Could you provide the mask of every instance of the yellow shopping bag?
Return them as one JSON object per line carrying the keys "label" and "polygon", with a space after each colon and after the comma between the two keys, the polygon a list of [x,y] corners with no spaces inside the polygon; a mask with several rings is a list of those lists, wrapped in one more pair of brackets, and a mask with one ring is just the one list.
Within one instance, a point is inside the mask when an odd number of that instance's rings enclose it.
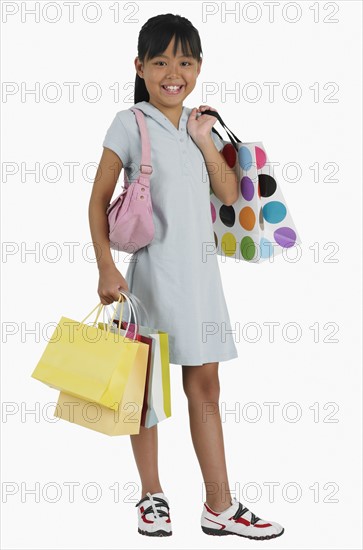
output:
{"label": "yellow shopping bag", "polygon": [[113,410],[99,404],[72,396],[64,392],[60,392],[56,408],[55,407],[54,416],[70,422],[110,436],[139,434],[140,428],[144,397],[146,373],[148,364],[149,345],[138,347],[136,362],[138,366],[132,370],[117,410]]}
{"label": "yellow shopping bag", "polygon": [[[134,369],[140,369],[146,373],[146,369],[148,354],[148,345],[134,339],[107,330],[103,330],[95,326],[104,305],[100,302],[80,323],[65,316],[61,318],[34,371],[31,376],[49,386],[60,390],[75,397],[94,402],[117,411],[129,379]],[[96,319],[91,325],[83,323],[98,307]],[[118,302],[125,302],[121,293]],[[137,353],[142,346],[145,353]]]}

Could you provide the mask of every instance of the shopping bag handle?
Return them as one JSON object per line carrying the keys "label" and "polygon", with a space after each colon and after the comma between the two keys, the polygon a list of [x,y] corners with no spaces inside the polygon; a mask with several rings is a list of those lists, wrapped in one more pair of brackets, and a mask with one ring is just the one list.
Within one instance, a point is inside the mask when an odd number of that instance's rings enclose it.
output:
{"label": "shopping bag handle", "polygon": [[[110,320],[109,318],[109,323],[105,323],[105,312],[107,309],[107,305],[104,305],[103,310],[103,314],[104,328],[107,334],[106,337],[106,341],[108,338],[108,336],[111,331],[111,326],[113,323],[113,318]],[[125,300],[122,299],[122,311],[123,313],[124,303],[127,300]],[[118,300],[118,304],[120,301],[121,295],[120,295]],[[118,331],[118,335],[120,336],[120,331]]]}
{"label": "shopping bag handle", "polygon": [[[145,326],[149,326],[149,317],[147,312],[144,306],[139,298],[134,294],[124,289],[123,288],[122,292],[125,296],[129,297],[139,318],[139,323],[137,324],[144,324]],[[141,320],[144,315],[144,317],[145,321],[143,323]],[[114,308],[114,304],[110,304],[112,305],[110,306]],[[140,309],[142,310],[141,315],[140,313]]]}
{"label": "shopping bag handle", "polygon": [[[135,333],[134,341],[136,339],[136,335],[139,331],[139,324],[137,316],[133,305],[128,296],[125,296],[126,300],[123,301],[120,318],[122,320],[123,313],[123,309],[124,301],[128,302],[130,310],[130,314],[128,323],[126,329],[126,335],[131,323],[132,313],[134,316],[135,324],[137,329]],[[110,332],[113,323],[114,317],[117,311],[113,304],[109,304],[114,308],[114,314],[112,320],[106,305],[103,310],[103,316],[104,326],[109,328],[105,329]],[[105,323],[105,313],[107,314],[109,321],[108,323]],[[118,329],[118,333],[120,337],[121,323],[119,323]],[[124,291],[121,292],[124,293]]]}
{"label": "shopping bag handle", "polygon": [[[94,325],[96,324],[99,316],[101,312],[103,305],[101,301],[82,321],[80,321],[80,324],[83,324],[86,319],[98,308],[97,315],[95,320],[93,324]],[[78,331],[78,328],[77,329]]]}
{"label": "shopping bag handle", "polygon": [[[204,114],[215,116],[225,130],[229,137],[230,141],[237,152],[238,152],[238,147],[237,143],[241,143],[243,142],[236,137],[236,136],[228,127],[224,122],[218,112],[207,109],[205,110],[204,110],[200,116]],[[212,131],[217,134],[219,138],[223,141],[223,139],[216,129],[212,126]]]}
{"label": "shopping bag handle", "polygon": [[[105,306],[101,301],[83,320],[79,323],[76,329],[78,331],[86,319],[97,309],[97,313],[95,321],[92,324],[93,326],[96,325],[97,321],[102,310]],[[123,302],[129,299],[121,293],[118,299],[118,304],[122,299],[122,303]],[[106,341],[108,338],[109,331],[106,331],[107,333],[105,337]],[[115,312],[112,318],[111,323],[112,325],[114,317],[116,313],[116,309]],[[123,303],[122,310],[124,305]],[[130,319],[131,321],[131,316]]]}
{"label": "shopping bag handle", "polygon": [[[123,315],[124,302],[126,301],[129,303],[130,311],[130,316],[126,331],[129,327],[131,322],[131,313],[134,312],[133,307],[128,297],[124,295],[122,291],[120,291],[120,295],[117,301],[119,305],[121,298],[122,300],[122,306],[121,315]],[[113,326],[114,316],[115,318],[116,313],[116,309],[114,309],[114,313],[109,323],[104,325],[106,325],[106,331],[107,333],[105,339],[107,340],[109,335],[111,332],[111,326]],[[121,334],[121,323],[118,328],[118,335],[120,338]],[[103,308],[104,313],[107,306],[106,307],[106,304]],[[135,338],[132,340],[136,340],[136,334],[135,332]]]}

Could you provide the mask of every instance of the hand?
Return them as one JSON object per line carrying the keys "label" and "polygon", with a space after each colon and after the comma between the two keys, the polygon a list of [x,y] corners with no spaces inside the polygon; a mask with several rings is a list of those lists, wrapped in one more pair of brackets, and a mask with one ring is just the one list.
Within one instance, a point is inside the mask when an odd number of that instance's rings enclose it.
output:
{"label": "hand", "polygon": [[197,118],[197,113],[202,113],[206,110],[209,110],[217,112],[217,109],[206,105],[202,105],[198,108],[193,108],[189,116],[187,124],[187,129],[194,142],[197,144],[205,142],[210,136],[211,129],[217,120],[216,116],[205,114],[201,115]]}
{"label": "hand", "polygon": [[114,265],[100,270],[99,282],[98,289],[98,293],[100,297],[102,305],[109,305],[118,300],[120,295],[119,289],[129,291],[128,284],[122,275],[117,269]]}

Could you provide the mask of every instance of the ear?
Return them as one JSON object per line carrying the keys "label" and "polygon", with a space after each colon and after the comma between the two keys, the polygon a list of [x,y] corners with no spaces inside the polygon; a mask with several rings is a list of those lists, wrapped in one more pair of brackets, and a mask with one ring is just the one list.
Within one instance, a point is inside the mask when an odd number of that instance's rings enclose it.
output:
{"label": "ear", "polygon": [[135,68],[137,73],[140,78],[144,78],[143,75],[143,64],[144,63],[140,62],[138,57],[136,57],[134,61]]}
{"label": "ear", "polygon": [[197,71],[197,75],[198,77],[201,71],[201,68],[203,60],[202,58],[198,63]]}

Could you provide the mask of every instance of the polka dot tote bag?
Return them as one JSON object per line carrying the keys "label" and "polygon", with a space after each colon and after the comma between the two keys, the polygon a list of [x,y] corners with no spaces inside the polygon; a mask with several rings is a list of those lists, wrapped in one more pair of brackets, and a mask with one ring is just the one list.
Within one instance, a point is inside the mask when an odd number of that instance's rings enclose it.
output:
{"label": "polka dot tote bag", "polygon": [[[224,145],[221,151],[228,166],[234,170],[238,178],[239,196],[236,202],[229,206],[223,204],[210,189],[211,213],[213,224],[216,251],[219,255],[253,263],[261,263],[268,259],[273,262],[275,255],[285,253],[290,260],[299,256],[298,246],[301,241],[285,200],[275,178],[273,168],[269,163],[268,157],[262,142],[243,143],[230,131],[221,118],[217,111],[205,110],[204,113],[216,117],[228,134],[230,141],[224,140],[213,126],[212,131],[216,133]],[[287,250],[295,246],[295,250]]]}

